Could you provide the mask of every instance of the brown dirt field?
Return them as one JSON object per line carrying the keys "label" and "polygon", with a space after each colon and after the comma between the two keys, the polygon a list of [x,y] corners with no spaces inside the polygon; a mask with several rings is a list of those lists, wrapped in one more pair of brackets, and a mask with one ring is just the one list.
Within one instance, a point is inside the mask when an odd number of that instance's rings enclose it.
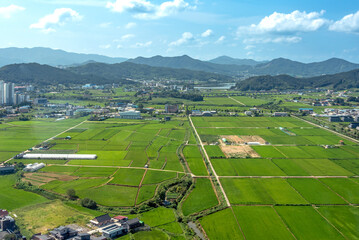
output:
{"label": "brown dirt field", "polygon": [[228,140],[227,141],[232,143],[239,144],[243,142],[243,140],[237,135],[224,135],[220,136],[222,138],[220,139],[224,138]]}
{"label": "brown dirt field", "polygon": [[258,153],[256,152],[249,146],[244,145],[244,146],[223,145],[222,145],[220,147],[223,152],[227,157],[227,158],[234,157],[239,157],[244,158],[248,156],[253,157],[251,158],[256,158],[260,157]]}
{"label": "brown dirt field", "polygon": [[[261,144],[265,144],[266,141],[262,138],[260,136],[254,135],[240,135],[242,136],[234,135],[222,135],[221,138],[226,138],[228,142],[230,142],[236,144],[244,144],[248,142],[258,142]],[[223,142],[221,141],[220,141],[221,143]]]}
{"label": "brown dirt field", "polygon": [[24,176],[25,176],[25,180],[30,181],[35,180],[43,182],[43,184],[50,182],[54,180],[66,181],[70,181],[79,178],[77,177],[53,173],[25,173]]}
{"label": "brown dirt field", "polygon": [[244,142],[259,142],[261,144],[265,144],[266,142],[262,137],[255,135],[251,136],[240,136],[241,140],[242,138]]}

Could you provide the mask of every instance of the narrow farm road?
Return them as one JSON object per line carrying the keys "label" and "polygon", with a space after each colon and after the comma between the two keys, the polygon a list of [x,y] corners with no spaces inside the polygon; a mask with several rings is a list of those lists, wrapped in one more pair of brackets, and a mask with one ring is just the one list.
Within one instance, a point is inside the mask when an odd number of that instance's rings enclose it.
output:
{"label": "narrow farm road", "polygon": [[203,143],[192,121],[191,116],[190,114],[189,117],[189,118],[191,126],[193,129],[200,143],[202,150],[205,155],[205,159],[206,158],[208,162],[212,172],[216,179],[223,194],[226,202],[229,207],[231,206],[231,205],[226,194],[217,174],[206,151],[204,147]]}
{"label": "narrow farm road", "polygon": [[345,135],[337,132],[333,130],[326,128],[311,122],[297,117],[296,116],[292,116],[292,117],[303,121],[315,126],[323,129],[333,133],[337,135],[347,139],[354,142],[359,143],[359,140],[357,140],[348,136]]}

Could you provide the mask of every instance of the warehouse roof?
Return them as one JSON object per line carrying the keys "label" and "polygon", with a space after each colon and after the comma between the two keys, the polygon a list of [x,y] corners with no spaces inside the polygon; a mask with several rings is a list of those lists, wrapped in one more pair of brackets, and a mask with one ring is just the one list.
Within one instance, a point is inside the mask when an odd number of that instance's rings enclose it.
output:
{"label": "warehouse roof", "polygon": [[22,156],[25,159],[96,159],[98,155],[94,154],[26,154]]}

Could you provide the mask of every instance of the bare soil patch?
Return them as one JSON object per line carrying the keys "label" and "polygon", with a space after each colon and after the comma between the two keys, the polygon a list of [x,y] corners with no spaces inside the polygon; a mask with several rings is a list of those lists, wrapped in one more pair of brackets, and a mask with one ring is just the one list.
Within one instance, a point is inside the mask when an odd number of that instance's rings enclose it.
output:
{"label": "bare soil patch", "polygon": [[220,138],[221,136],[220,142],[223,143],[222,138],[225,138],[229,143],[234,144],[245,144],[249,142],[258,142],[261,144],[265,144],[266,142],[263,138],[257,135],[239,135],[241,136],[235,135],[221,135]]}
{"label": "bare soil patch", "polygon": [[24,181],[30,182],[34,185],[40,186],[54,180],[66,181],[70,181],[79,178],[75,176],[63,175],[64,174],[49,173],[25,173],[24,176],[25,177]]}
{"label": "bare soil patch", "polygon": [[220,147],[223,152],[226,156],[228,158],[244,158],[248,157],[255,158],[259,158],[260,156],[258,153],[253,150],[250,146],[244,145],[240,146],[226,145],[221,145]]}

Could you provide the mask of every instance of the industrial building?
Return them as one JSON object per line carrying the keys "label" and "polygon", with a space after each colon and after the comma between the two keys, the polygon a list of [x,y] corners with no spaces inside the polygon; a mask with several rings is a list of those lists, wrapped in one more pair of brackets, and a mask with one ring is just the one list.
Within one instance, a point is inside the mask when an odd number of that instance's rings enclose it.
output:
{"label": "industrial building", "polygon": [[128,226],[125,222],[125,224],[121,224],[117,223],[118,224],[113,224],[106,227],[102,229],[102,234],[107,238],[111,238],[113,239],[122,235],[127,234],[128,230]]}
{"label": "industrial building", "polygon": [[25,154],[21,157],[24,159],[55,159],[74,160],[93,160],[97,158],[97,155],[95,154]]}
{"label": "industrial building", "polygon": [[120,112],[118,118],[125,119],[142,119],[142,117],[139,111],[127,111],[125,112]]}
{"label": "industrial building", "polygon": [[0,232],[3,231],[13,231],[15,228],[15,221],[10,215],[9,217],[8,211],[0,209]]}
{"label": "industrial building", "polygon": [[178,111],[178,105],[174,105],[166,104],[165,107],[165,113],[177,113]]}
{"label": "industrial building", "polygon": [[10,174],[15,172],[15,167],[13,166],[2,166],[4,165],[0,166],[0,175],[6,174]]}

